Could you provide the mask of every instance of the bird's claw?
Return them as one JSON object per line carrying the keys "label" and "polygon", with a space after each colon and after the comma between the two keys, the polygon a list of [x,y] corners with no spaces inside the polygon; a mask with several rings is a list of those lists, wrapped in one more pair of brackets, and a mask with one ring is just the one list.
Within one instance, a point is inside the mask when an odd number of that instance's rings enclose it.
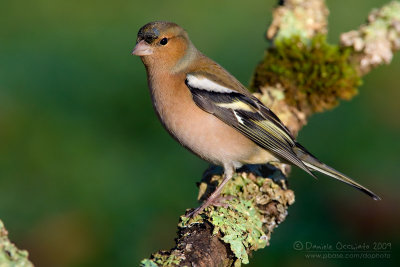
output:
{"label": "bird's claw", "polygon": [[200,214],[204,209],[211,205],[218,207],[222,207],[227,208],[229,207],[229,203],[226,202],[235,198],[235,197],[231,195],[227,195],[229,196],[220,196],[214,199],[208,200],[207,200],[198,207],[196,208],[192,211],[187,214],[186,217],[191,218],[193,218]]}

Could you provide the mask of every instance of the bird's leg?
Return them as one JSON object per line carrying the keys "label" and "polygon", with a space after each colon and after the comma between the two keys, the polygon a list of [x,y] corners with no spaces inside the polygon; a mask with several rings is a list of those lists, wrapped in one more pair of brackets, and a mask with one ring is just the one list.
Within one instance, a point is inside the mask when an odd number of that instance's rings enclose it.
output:
{"label": "bird's leg", "polygon": [[216,207],[221,207],[228,208],[229,206],[230,205],[226,202],[231,200],[237,197],[231,195],[223,196],[219,195],[211,204]]}
{"label": "bird's leg", "polygon": [[269,161],[271,162],[267,162],[271,165],[280,170],[283,174],[283,175],[287,177],[289,173],[291,168],[290,165],[280,161]]}
{"label": "bird's leg", "polygon": [[[224,177],[223,181],[219,184],[215,191],[209,196],[207,200],[203,202],[200,206],[188,214],[187,217],[194,217],[200,213],[207,207],[217,201],[224,186],[233,176],[234,172],[234,168],[230,166],[224,166]],[[217,204],[217,205],[221,205],[219,200]]]}

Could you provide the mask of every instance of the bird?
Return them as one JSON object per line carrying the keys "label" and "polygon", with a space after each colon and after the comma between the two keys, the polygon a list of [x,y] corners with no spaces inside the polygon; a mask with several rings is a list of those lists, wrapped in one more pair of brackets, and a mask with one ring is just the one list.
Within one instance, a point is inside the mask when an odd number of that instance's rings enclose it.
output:
{"label": "bird", "polygon": [[314,171],[322,173],[354,187],[367,194],[375,200],[380,200],[379,196],[342,173],[323,163],[297,142],[294,136],[275,114],[258,99],[230,73],[217,63],[200,52],[191,41],[186,31],[176,23],[164,21],[155,21],[146,24],[139,29],[135,45],[132,54],[140,57],[146,69],[148,85],[153,106],[160,121],[169,134],[186,148],[201,158],[213,164],[222,166],[224,170],[223,179],[214,192],[197,208],[188,215],[195,216],[202,212],[208,206],[216,203],[224,186],[233,176],[236,170],[246,164],[264,164],[270,162],[280,162],[297,166],[312,176]]}

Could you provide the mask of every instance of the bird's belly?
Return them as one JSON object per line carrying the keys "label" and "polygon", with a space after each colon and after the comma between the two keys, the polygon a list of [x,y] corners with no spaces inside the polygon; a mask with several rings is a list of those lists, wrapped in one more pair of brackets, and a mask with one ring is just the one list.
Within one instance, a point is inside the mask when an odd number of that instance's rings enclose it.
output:
{"label": "bird's belly", "polygon": [[153,97],[155,108],[164,126],[172,136],[180,142],[185,147],[202,158],[217,165],[221,165],[232,164],[237,167],[243,164],[250,163],[265,163],[275,158],[272,155],[236,130],[223,122],[213,115],[202,110],[193,101],[189,92],[181,96],[171,95],[163,98],[161,102],[156,93]]}
{"label": "bird's belly", "polygon": [[[180,119],[172,118],[169,130],[179,141],[181,144],[189,149],[199,156],[213,163],[221,165],[228,162],[232,162],[237,165],[249,156],[255,148],[256,145],[251,141],[229,126],[225,124],[217,118],[211,114],[201,111],[203,114],[202,114],[187,112],[188,117]],[[195,119],[190,119],[194,116],[198,117]]]}

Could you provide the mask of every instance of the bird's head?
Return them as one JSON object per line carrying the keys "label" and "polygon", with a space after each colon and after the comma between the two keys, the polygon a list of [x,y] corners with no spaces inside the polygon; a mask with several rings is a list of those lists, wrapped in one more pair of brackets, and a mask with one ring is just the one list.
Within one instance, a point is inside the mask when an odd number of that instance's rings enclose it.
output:
{"label": "bird's head", "polygon": [[151,22],[143,26],[138,32],[136,45],[132,53],[134,55],[140,56],[145,64],[146,65],[153,63],[161,64],[166,67],[171,67],[183,58],[191,45],[188,35],[184,29],[174,23],[162,21],[158,21],[154,22]]}

